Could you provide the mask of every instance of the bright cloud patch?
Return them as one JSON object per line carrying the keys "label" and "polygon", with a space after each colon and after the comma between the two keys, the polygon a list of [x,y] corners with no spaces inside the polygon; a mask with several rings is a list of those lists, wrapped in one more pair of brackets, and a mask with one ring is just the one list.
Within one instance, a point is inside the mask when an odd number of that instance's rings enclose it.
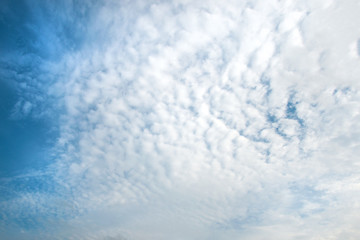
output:
{"label": "bright cloud patch", "polygon": [[[17,94],[5,118],[12,121],[42,121],[47,123],[51,146],[46,145],[46,160],[34,167],[21,167],[17,173],[0,178],[0,236],[5,239],[122,239],[130,240],[173,239],[359,239],[360,173],[360,84],[360,43],[360,5],[355,1],[222,1],[204,1],[110,1],[43,3],[35,6],[23,1],[21,11],[8,1],[1,9],[4,19],[1,26],[9,35],[0,40],[5,50],[1,58],[1,81],[16,90]],[[22,44],[12,45],[10,38],[23,35]],[[16,23],[20,31],[12,30]],[[11,161],[4,156],[2,162]]]}

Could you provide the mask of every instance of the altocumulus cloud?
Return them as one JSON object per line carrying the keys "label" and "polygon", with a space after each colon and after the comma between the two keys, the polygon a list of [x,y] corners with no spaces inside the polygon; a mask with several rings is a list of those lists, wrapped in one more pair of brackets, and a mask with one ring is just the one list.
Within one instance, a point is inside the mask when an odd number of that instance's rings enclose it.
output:
{"label": "altocumulus cloud", "polygon": [[[204,239],[358,239],[360,235],[358,228],[360,205],[360,91],[360,27],[360,6],[356,0],[302,1],[210,1],[63,1],[57,2],[6,1],[1,4],[2,54],[0,58],[2,84],[16,88],[17,98],[8,114],[11,121],[45,121],[49,127],[48,138],[55,138],[47,148],[46,160],[35,167],[24,167],[14,175],[1,177],[0,236],[5,239]],[[0,161],[8,161],[4,155]]]}

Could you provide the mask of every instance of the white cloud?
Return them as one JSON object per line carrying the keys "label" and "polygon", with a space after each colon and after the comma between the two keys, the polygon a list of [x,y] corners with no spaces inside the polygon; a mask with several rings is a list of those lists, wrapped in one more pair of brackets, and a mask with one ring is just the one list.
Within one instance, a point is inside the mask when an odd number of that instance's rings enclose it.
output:
{"label": "white cloud", "polygon": [[[95,11],[87,29],[91,38],[77,51],[69,51],[50,69],[61,74],[48,95],[58,98],[64,108],[60,118],[57,162],[51,166],[62,189],[63,198],[83,214],[73,217],[71,208],[66,208],[67,223],[63,223],[61,216],[52,218],[62,223],[53,233],[61,238],[80,239],[124,238],[129,239],[238,239],[328,239],[355,238],[360,234],[355,226],[359,189],[357,184],[359,147],[359,110],[358,59],[349,53],[349,46],[358,40],[360,33],[356,25],[359,7],[355,1],[309,1],[297,2],[257,1],[220,3],[213,1],[177,2],[172,4],[163,2],[149,3],[138,1],[134,3],[105,3]],[[33,198],[42,200],[46,206],[51,200],[41,195],[31,195],[28,202]],[[31,102],[22,108],[25,114],[32,109]],[[20,211],[18,206],[10,203],[12,212]],[[49,209],[61,208],[61,203],[54,203]],[[30,209],[41,206],[33,203]],[[33,217],[39,213],[28,213]]]}

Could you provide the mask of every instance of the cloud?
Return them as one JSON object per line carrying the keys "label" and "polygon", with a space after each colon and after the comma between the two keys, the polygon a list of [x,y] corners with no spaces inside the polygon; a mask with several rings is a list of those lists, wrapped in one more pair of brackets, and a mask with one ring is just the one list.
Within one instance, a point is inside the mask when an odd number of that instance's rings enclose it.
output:
{"label": "cloud", "polygon": [[[71,2],[57,5],[48,3],[34,8],[42,14],[29,24],[38,37],[34,45],[45,46],[43,56],[38,67],[16,77],[24,97],[15,106],[15,111],[27,116],[33,112],[56,123],[59,136],[53,150],[53,162],[34,176],[2,180],[2,187],[10,199],[2,199],[0,226],[9,238],[29,239],[55,237],[59,239],[235,239],[276,239],[355,238],[360,234],[356,229],[359,186],[357,157],[359,153],[359,111],[358,58],[350,52],[360,35],[354,24],[358,19],[355,1],[344,3],[337,1],[268,2],[251,1],[219,3],[214,1],[136,2],[100,2],[80,6]],[[51,23],[45,23],[49,9],[56,13]],[[24,63],[20,61],[13,63],[15,73]],[[30,81],[21,79],[35,73],[39,75]],[[30,89],[39,90],[36,99]]]}

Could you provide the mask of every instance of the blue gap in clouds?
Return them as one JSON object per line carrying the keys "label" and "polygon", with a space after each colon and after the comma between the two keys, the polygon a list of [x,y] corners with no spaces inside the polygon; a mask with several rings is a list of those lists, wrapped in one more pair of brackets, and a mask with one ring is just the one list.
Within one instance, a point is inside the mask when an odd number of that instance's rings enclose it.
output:
{"label": "blue gap in clouds", "polygon": [[[66,2],[57,6],[55,1],[1,0],[0,5],[0,237],[9,224],[15,226],[16,231],[29,229],[33,230],[54,219],[65,216],[70,212],[74,212],[75,207],[63,200],[69,195],[66,189],[56,182],[47,166],[53,161],[52,150],[58,136],[57,121],[57,110],[51,106],[54,100],[49,99],[46,90],[57,75],[46,71],[46,62],[57,62],[66,52],[80,47],[82,42],[82,32],[72,27],[78,18],[64,14]],[[31,107],[26,111],[23,106],[16,110],[16,104],[21,101],[32,103]],[[18,116],[13,117],[17,111],[21,112]],[[51,7],[55,11],[48,11]],[[79,33],[76,37],[73,32]],[[54,199],[61,201],[57,203]]]}
{"label": "blue gap in clouds", "polygon": [[10,177],[22,173],[27,170],[34,169],[38,169],[48,164],[50,159],[49,150],[54,143],[56,137],[54,132],[51,131],[50,123],[48,123],[44,120],[40,119],[34,119],[29,116],[21,119],[12,119],[11,114],[13,107],[18,99],[17,94],[13,88],[0,80],[0,177]]}
{"label": "blue gap in clouds", "polygon": [[292,119],[297,121],[302,128],[305,127],[304,124],[304,120],[299,117],[297,113],[297,109],[296,104],[297,106],[298,102],[294,102],[294,95],[296,94],[291,94],[288,101],[286,108],[286,116],[288,119]]}
{"label": "blue gap in clouds", "polygon": [[[86,20],[86,16],[75,14],[80,6],[70,4],[68,10],[66,4],[47,2],[35,2],[24,0],[2,0],[0,6],[0,109],[0,177],[9,177],[24,173],[31,169],[37,170],[46,166],[50,161],[50,150],[56,140],[57,134],[52,128],[57,124],[53,120],[57,117],[51,116],[52,119],[41,117],[34,117],[31,113],[16,119],[11,117],[15,105],[21,98],[32,103],[32,110],[42,113],[50,109],[50,104],[46,99],[46,87],[51,79],[42,77],[44,73],[40,66],[47,61],[55,61],[61,57],[65,51],[81,46],[82,38],[78,36],[82,32],[72,24],[80,17]],[[30,87],[22,90],[16,88],[22,82]],[[56,111],[51,109],[52,114]],[[72,33],[79,33],[78,35]]]}

